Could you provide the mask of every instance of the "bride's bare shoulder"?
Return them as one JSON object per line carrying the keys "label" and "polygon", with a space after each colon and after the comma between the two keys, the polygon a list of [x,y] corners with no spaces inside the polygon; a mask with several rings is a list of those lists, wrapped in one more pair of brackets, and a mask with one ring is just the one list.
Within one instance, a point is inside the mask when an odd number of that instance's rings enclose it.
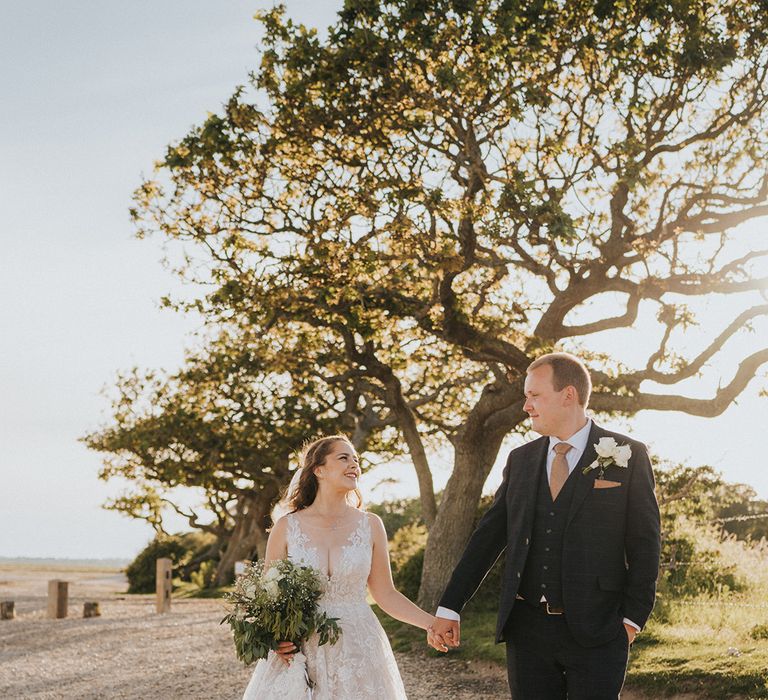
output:
{"label": "bride's bare shoulder", "polygon": [[281,559],[285,557],[287,553],[288,528],[289,516],[285,515],[278,519],[269,532],[266,548],[265,560],[268,562],[277,559]]}
{"label": "bride's bare shoulder", "polygon": [[384,531],[385,533],[385,528],[382,519],[376,514],[365,510],[364,514],[368,519],[369,524],[374,531]]}
{"label": "bride's bare shoulder", "polygon": [[270,535],[278,537],[284,537],[287,531],[288,526],[290,521],[291,514],[285,514],[278,519],[272,527],[270,531]]}

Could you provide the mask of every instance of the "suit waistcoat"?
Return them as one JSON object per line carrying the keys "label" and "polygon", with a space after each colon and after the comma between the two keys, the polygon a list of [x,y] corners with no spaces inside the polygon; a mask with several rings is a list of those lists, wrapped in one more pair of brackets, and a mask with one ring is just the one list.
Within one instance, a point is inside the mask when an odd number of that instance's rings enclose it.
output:
{"label": "suit waistcoat", "polygon": [[567,517],[578,477],[577,470],[573,470],[564,484],[555,501],[552,500],[548,481],[545,461],[540,468],[531,541],[518,593],[528,602],[535,605],[544,595],[551,606],[563,607],[562,586],[562,575],[563,541]]}

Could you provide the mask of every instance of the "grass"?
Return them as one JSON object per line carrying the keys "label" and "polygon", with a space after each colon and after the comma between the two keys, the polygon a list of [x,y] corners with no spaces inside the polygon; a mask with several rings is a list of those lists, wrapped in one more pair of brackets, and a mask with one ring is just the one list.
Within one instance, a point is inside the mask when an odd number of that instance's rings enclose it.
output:
{"label": "grass", "polygon": [[[768,639],[763,637],[768,608],[768,591],[761,601],[733,596],[720,599],[704,597],[677,601],[661,606],[632,647],[626,686],[655,699],[687,692],[702,700],[768,699]],[[496,619],[495,611],[483,610],[470,604],[463,614],[461,647],[449,653],[459,658],[486,661],[503,666],[505,662],[505,646],[493,642]],[[427,649],[423,632],[392,619],[374,607],[396,650]],[[427,654],[437,656],[439,652],[429,649]]]}
{"label": "grass", "polygon": [[713,700],[733,698],[768,698],[768,639],[761,638],[760,624],[768,614],[768,599],[765,593],[759,597],[754,594],[750,597],[728,596],[720,598],[702,596],[694,599],[672,601],[660,607],[634,645],[629,667],[627,685],[657,697],[685,692]]}
{"label": "grass", "polygon": [[[685,693],[700,700],[768,700],[768,541],[746,543],[722,534],[717,527],[679,521],[676,525],[678,534],[685,534],[694,541],[701,560],[692,562],[696,575],[684,582],[694,586],[693,590],[715,590],[713,593],[674,597],[668,594],[669,585],[662,586],[660,599],[649,622],[632,647],[626,686],[650,698],[661,698]],[[462,616],[462,643],[460,649],[449,652],[468,660],[482,660],[505,665],[505,647],[493,643],[496,618],[495,610],[485,610],[477,603],[471,603]],[[381,621],[397,648],[426,648],[423,633],[380,614]],[[724,571],[733,571],[737,590],[732,590],[715,575]],[[703,554],[715,554],[711,562]]]}

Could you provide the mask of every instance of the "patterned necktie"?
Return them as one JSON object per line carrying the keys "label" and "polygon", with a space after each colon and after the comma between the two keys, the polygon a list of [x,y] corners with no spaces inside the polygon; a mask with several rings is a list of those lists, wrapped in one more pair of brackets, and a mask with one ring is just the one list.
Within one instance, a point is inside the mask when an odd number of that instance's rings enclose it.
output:
{"label": "patterned necktie", "polygon": [[569,443],[561,442],[554,446],[555,456],[551,468],[550,481],[549,479],[550,490],[553,502],[557,497],[569,475],[569,471],[566,454],[572,447]]}

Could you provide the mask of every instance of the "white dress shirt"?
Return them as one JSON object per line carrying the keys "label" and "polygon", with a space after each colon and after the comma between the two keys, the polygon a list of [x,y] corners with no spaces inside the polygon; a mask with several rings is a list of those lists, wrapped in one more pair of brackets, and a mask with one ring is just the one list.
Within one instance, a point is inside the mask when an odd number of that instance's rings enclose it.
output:
{"label": "white dress shirt", "polygon": [[[556,454],[553,447],[562,442],[567,442],[572,448],[565,454],[570,476],[581,458],[587,446],[592,423],[591,419],[587,419],[586,424],[565,441],[553,436],[549,436],[549,446],[546,465],[547,477],[549,482],[553,462]],[[439,606],[436,612],[437,617],[453,620],[460,621],[460,615],[456,612],[445,607]],[[640,627],[625,617],[622,621],[640,631]],[[546,598],[542,596],[541,601],[546,603]]]}

